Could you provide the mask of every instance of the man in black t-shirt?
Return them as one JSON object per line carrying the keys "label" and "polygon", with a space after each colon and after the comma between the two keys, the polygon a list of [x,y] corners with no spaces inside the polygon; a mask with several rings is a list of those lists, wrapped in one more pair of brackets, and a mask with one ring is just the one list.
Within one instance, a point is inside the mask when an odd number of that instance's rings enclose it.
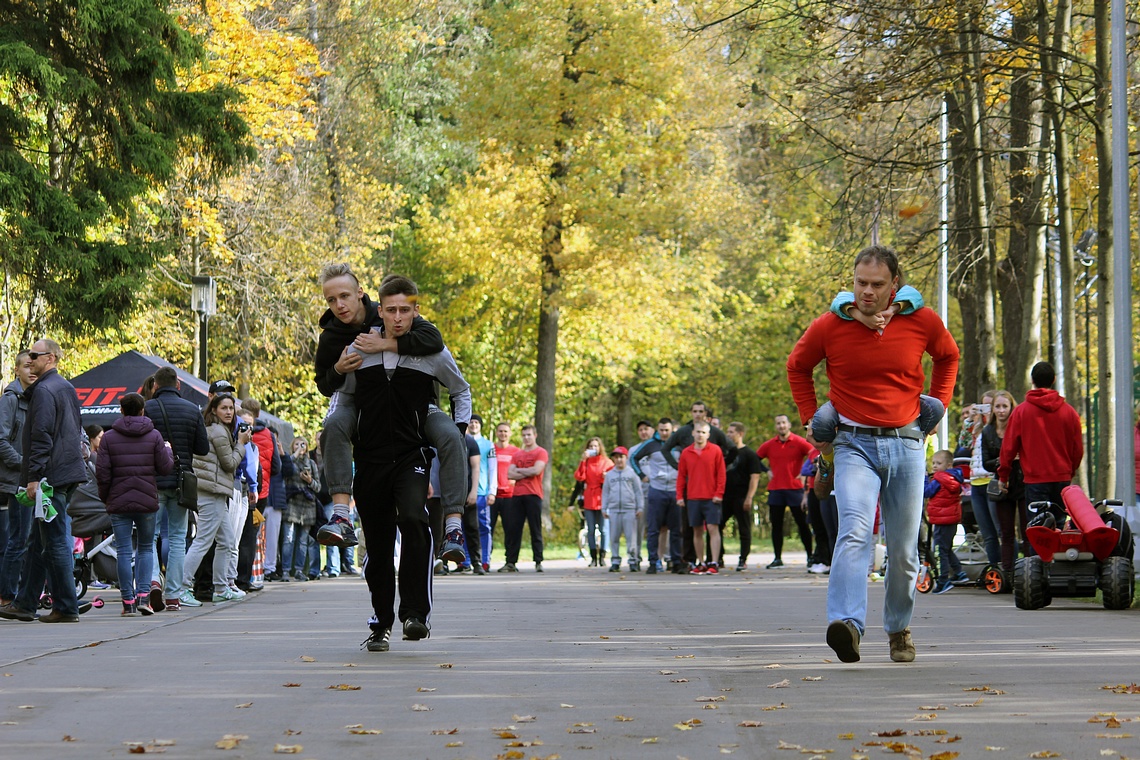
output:
{"label": "man in black t-shirt", "polygon": [[[730,517],[735,518],[741,547],[736,571],[745,570],[751,547],[752,501],[757,489],[760,475],[768,470],[754,451],[744,443],[745,426],[739,422],[731,422],[727,429],[727,438],[731,444],[725,456],[726,468],[726,482],[721,521],[721,535]],[[719,563],[723,568],[723,541]]]}

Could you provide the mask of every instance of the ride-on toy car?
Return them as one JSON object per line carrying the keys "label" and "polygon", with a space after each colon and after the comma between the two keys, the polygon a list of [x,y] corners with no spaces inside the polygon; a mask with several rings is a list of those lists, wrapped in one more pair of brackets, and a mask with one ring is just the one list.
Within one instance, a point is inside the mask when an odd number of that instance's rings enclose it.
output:
{"label": "ride-on toy car", "polygon": [[1128,524],[1108,507],[1122,505],[1118,500],[1102,500],[1094,506],[1079,486],[1071,485],[1062,490],[1064,509],[1049,502],[1034,502],[1029,510],[1039,512],[1028,524],[1026,535],[1037,555],[1016,560],[1014,571],[1013,592],[1016,606],[1021,609],[1037,609],[1048,606],[1054,597],[1091,597],[1100,589],[1105,609],[1126,609],[1131,605],[1134,588],[1133,561],[1133,539]]}

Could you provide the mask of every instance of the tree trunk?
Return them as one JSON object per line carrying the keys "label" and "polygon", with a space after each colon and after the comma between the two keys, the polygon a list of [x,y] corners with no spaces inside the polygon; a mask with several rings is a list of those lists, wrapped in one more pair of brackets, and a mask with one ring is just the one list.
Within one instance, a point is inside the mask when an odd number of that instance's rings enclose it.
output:
{"label": "tree trunk", "polygon": [[[1109,401],[1113,384],[1114,355],[1113,292],[1114,273],[1112,183],[1111,115],[1110,6],[1109,0],[1094,0],[1096,45],[1095,88],[1095,128],[1099,189],[1097,206],[1098,220],[1097,268],[1100,278],[1097,284],[1097,334],[1098,364],[1097,383],[1099,398],[1095,441],[1107,443],[1098,447],[1094,491],[1095,495],[1110,495],[1115,486],[1115,448],[1112,442],[1116,440],[1115,411]],[[1085,456],[1093,456],[1093,451],[1087,451]]]}
{"label": "tree trunk", "polygon": [[617,388],[615,393],[616,401],[615,437],[616,445],[629,447],[633,443],[635,438],[634,432],[632,405],[632,387],[623,384]]}
{"label": "tree trunk", "polygon": [[959,94],[961,107],[963,168],[966,181],[959,186],[960,192],[955,200],[958,207],[959,230],[956,236],[959,242],[959,255],[964,258],[964,286],[971,290],[975,305],[972,339],[976,342],[975,398],[995,385],[997,372],[995,300],[995,277],[991,237],[983,120],[985,111],[985,75],[982,69],[979,36],[973,22],[960,7],[958,13],[959,39],[963,54]]}
{"label": "tree trunk", "polygon": [[[559,304],[562,282],[559,262],[563,245],[562,195],[557,191],[551,194],[546,204],[542,235],[541,268],[542,272],[535,387],[535,420],[538,444],[548,451],[553,461],[556,388],[556,362],[560,312]],[[552,465],[548,463],[543,475],[544,500],[543,505],[544,522],[549,521],[549,506],[553,480]],[[557,189],[565,172],[563,163],[556,161],[551,171],[551,182]]]}
{"label": "tree trunk", "polygon": [[[345,208],[341,161],[337,141],[336,120],[333,109],[329,105],[329,74],[334,68],[335,51],[332,45],[320,34],[321,24],[321,14],[318,0],[310,0],[308,10],[309,38],[317,52],[321,69],[326,73],[317,79],[318,124],[318,143],[321,147],[325,162],[331,215],[334,223],[329,250],[342,259],[349,253],[349,232]],[[336,18],[336,0],[331,0],[325,18]]]}
{"label": "tree trunk", "polygon": [[[1023,70],[1015,73],[1010,84],[1010,137],[1009,144],[1010,228],[1006,258],[999,268],[1004,350],[1003,358],[1006,386],[1016,398],[1021,398],[1029,388],[1029,366],[1040,357],[1041,299],[1044,282],[1045,250],[1043,208],[1043,179],[1046,175],[1041,162],[1041,149],[1048,136],[1041,123],[1042,113],[1038,78],[1032,71]],[[1020,15],[1013,18],[1012,38],[1019,41],[1032,39],[1037,33],[1037,18],[1032,15]]]}

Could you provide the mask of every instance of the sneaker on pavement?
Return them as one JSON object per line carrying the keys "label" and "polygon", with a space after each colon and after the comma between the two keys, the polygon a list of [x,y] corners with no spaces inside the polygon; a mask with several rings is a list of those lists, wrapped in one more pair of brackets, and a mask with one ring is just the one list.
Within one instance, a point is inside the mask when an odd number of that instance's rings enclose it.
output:
{"label": "sneaker on pavement", "polygon": [[816,563],[811,566],[808,570],[809,573],[814,574],[826,574],[830,571],[830,566],[822,563]]}
{"label": "sneaker on pavement", "polygon": [[714,562],[708,564],[705,571],[706,574],[719,574],[718,564]]}
{"label": "sneaker on pavement", "polygon": [[212,602],[216,604],[234,600],[239,598],[234,594],[232,590],[227,587],[221,592],[214,592],[212,596]]}
{"label": "sneaker on pavement", "polygon": [[358,542],[354,527],[350,521],[341,516],[337,515],[318,530],[316,538],[318,543],[325,546],[344,547],[356,546]]}
{"label": "sneaker on pavement", "polygon": [[464,550],[464,538],[461,530],[457,529],[453,529],[445,534],[444,540],[440,552],[440,558],[444,560],[459,563],[463,562],[465,557]]}
{"label": "sneaker on pavement", "polygon": [[609,572],[614,573],[619,573],[621,568],[620,564],[612,564],[609,569]]}
{"label": "sneaker on pavement", "polygon": [[515,564],[507,562],[495,572],[502,573],[510,573],[519,572]]}
{"label": "sneaker on pavement", "polygon": [[544,571],[541,561],[537,561],[535,564],[535,571],[538,573],[543,573]]}
{"label": "sneaker on pavement", "polygon": [[229,590],[234,597],[239,599],[246,597],[246,592],[240,589],[235,586],[229,586]]}
{"label": "sneaker on pavement", "polygon": [[88,584],[88,588],[94,590],[103,590],[111,588],[111,584],[105,583],[98,580],[94,580]]}
{"label": "sneaker on pavement", "polygon": [[136,611],[143,616],[149,616],[154,614],[154,611],[149,602],[149,595],[146,594],[137,596],[134,605]]}
{"label": "sneaker on pavement", "polygon": [[78,614],[66,614],[54,609],[46,615],[38,617],[39,622],[46,623],[78,623],[80,620]]}
{"label": "sneaker on pavement", "polygon": [[948,592],[954,589],[953,583],[949,581],[945,581],[937,584],[933,590],[933,594],[943,594]]}
{"label": "sneaker on pavement", "polygon": [[182,593],[178,599],[181,607],[202,607],[202,602],[198,600],[190,590],[187,590]]}
{"label": "sneaker on pavement", "polygon": [[149,600],[150,606],[154,612],[162,612],[165,608],[165,604],[162,586],[158,581],[152,581],[149,596]]}
{"label": "sneaker on pavement", "polygon": [[423,621],[414,617],[410,617],[404,622],[403,629],[403,636],[404,640],[411,640],[415,641],[430,637],[430,630],[427,624]]}
{"label": "sneaker on pavement", "polygon": [[696,575],[705,574],[707,570],[706,566],[702,563],[697,563],[690,568],[689,573]]}
{"label": "sneaker on pavement", "polygon": [[857,662],[860,658],[859,648],[861,635],[854,623],[848,620],[838,620],[830,623],[827,629],[826,638],[827,644],[834,650],[841,661],[847,663]]}
{"label": "sneaker on pavement", "polygon": [[361,648],[371,652],[384,652],[389,651],[390,645],[391,628],[390,627],[380,631],[373,631],[367,639],[362,643]]}
{"label": "sneaker on pavement", "polygon": [[176,599],[164,599],[164,611],[175,612],[181,611],[181,603],[179,599],[175,598]]}
{"label": "sneaker on pavement", "polygon": [[950,579],[950,583],[957,585],[958,584],[966,584],[971,583],[969,576],[963,571],[959,571],[955,576]]}
{"label": "sneaker on pavement", "polygon": [[123,608],[121,612],[121,616],[135,616],[137,613],[135,601],[124,601],[122,603]]}
{"label": "sneaker on pavement", "polygon": [[893,662],[912,662],[915,658],[915,649],[909,628],[907,628],[899,632],[889,634],[890,648],[890,657]]}
{"label": "sneaker on pavement", "polygon": [[738,572],[744,571],[747,567],[747,563],[743,560],[739,560],[735,570]]}
{"label": "sneaker on pavement", "polygon": [[783,567],[784,565],[781,558],[777,558],[767,565],[767,569],[771,569],[779,567]]}

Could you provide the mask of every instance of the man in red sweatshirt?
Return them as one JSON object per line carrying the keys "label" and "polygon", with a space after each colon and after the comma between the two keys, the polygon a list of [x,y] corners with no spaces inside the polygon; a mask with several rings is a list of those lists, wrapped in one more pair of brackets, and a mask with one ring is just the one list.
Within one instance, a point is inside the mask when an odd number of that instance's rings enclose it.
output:
{"label": "man in red sweatshirt", "polygon": [[[913,611],[918,564],[917,543],[921,516],[925,470],[924,439],[929,432],[919,427],[920,395],[926,383],[921,362],[925,353],[933,358],[933,368],[929,394],[948,406],[952,397],[959,357],[957,344],[935,312],[923,307],[906,319],[896,319],[877,329],[827,313],[813,321],[793,350],[787,362],[788,380],[803,424],[806,428],[818,406],[813,376],[814,369],[824,359],[830,384],[829,397],[839,416],[835,445],[835,490],[840,524],[829,578],[827,643],[844,663],[860,660],[859,642],[865,631],[867,600],[867,569],[872,559],[872,534],[877,502],[881,505],[889,558],[882,625],[889,636],[892,661],[912,662],[915,652],[908,625]],[[878,314],[889,306],[900,283],[898,257],[890,247],[873,245],[857,254],[854,265],[854,292],[857,310],[866,315]]]}
{"label": "man in red sweatshirt", "polygon": [[998,476],[1003,486],[1007,487],[1013,460],[1019,456],[1024,479],[1026,504],[1045,500],[1061,506],[1061,490],[1070,484],[1083,459],[1083,444],[1080,418],[1075,410],[1054,390],[1055,370],[1046,362],[1039,362],[1031,369],[1031,378],[1034,388],[1028,392],[1024,403],[1017,406],[1009,418],[1000,454]]}
{"label": "man in red sweatshirt", "polygon": [[[698,421],[693,424],[692,431],[694,442],[683,450],[679,461],[676,485],[677,504],[681,510],[686,511],[693,534],[694,546],[702,546],[704,542],[701,535],[702,526],[707,526],[710,542],[711,558],[719,557],[721,538],[719,528],[722,505],[726,482],[726,468],[722,449],[716,445],[709,446],[711,427],[708,422]],[[716,560],[705,566],[698,561],[691,572],[698,574],[719,572]]]}

